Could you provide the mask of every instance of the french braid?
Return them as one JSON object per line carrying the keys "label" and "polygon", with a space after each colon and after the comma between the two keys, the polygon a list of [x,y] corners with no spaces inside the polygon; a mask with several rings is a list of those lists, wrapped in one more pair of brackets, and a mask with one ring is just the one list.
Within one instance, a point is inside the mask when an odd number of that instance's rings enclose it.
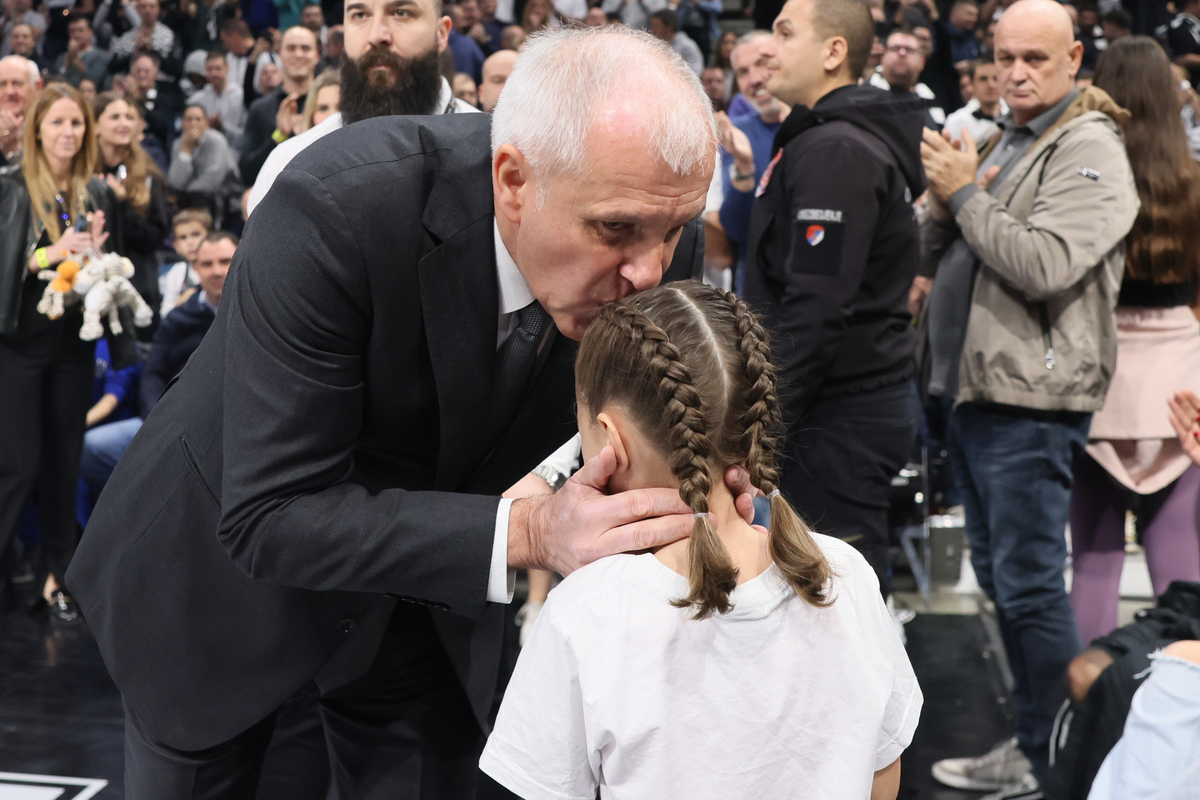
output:
{"label": "french braid", "polygon": [[739,571],[707,514],[713,484],[730,464],[744,464],[753,485],[771,495],[770,555],[799,596],[817,607],[829,604],[824,591],[831,573],[827,560],[801,518],[777,492],[780,478],[776,462],[776,431],[782,419],[767,334],[750,308],[732,295],[694,281],[664,285],[605,306],[583,337],[575,370],[580,404],[596,414],[612,403],[619,406],[664,456],[679,484],[680,496],[696,515],[689,545],[689,594],[674,605],[692,609],[697,619],[728,612]]}
{"label": "french braid", "polygon": [[668,433],[670,448],[669,465],[680,482],[680,496],[693,511],[704,516],[696,516],[689,548],[689,596],[674,602],[678,607],[694,607],[697,620],[715,613],[725,613],[730,609],[729,595],[736,586],[737,572],[725,547],[708,518],[712,445],[707,434],[709,427],[700,395],[693,383],[691,372],[665,331],[640,310],[627,306],[610,306],[609,320],[630,337],[650,371],[651,382],[657,385],[657,394],[663,405],[663,423]]}
{"label": "french braid", "polygon": [[801,597],[816,606],[828,605],[825,587],[831,573],[829,565],[807,526],[795,510],[779,493],[779,474],[776,464],[776,446],[775,429],[780,425],[781,415],[776,387],[776,371],[770,359],[770,349],[767,335],[758,318],[744,301],[729,293],[725,297],[733,305],[748,388],[746,397],[747,407],[742,419],[745,464],[752,484],[769,495],[771,507],[769,546],[773,561]]}

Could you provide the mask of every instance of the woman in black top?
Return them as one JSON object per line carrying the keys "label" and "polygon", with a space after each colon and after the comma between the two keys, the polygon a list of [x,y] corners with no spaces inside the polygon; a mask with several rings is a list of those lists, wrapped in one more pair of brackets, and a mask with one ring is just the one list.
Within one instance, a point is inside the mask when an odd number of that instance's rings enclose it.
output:
{"label": "woman in black top", "polygon": [[92,178],[97,155],[90,109],[78,91],[66,84],[55,84],[40,91],[26,119],[23,165],[0,170],[0,281],[0,449],[0,581],[9,575],[11,544],[30,497],[37,503],[46,581],[44,595],[55,617],[65,622],[79,621],[77,607],[60,585],[78,538],[75,498],[86,414],[91,401],[95,343],[78,338],[83,316],[77,303],[53,321],[35,310],[46,284],[37,274],[94,247],[119,247],[119,234],[111,236],[106,230],[115,218],[115,198],[106,184]]}
{"label": "woman in black top", "polygon": [[[97,175],[107,183],[116,197],[123,249],[118,252],[132,261],[135,269],[131,282],[149,305],[157,311],[162,303],[157,284],[157,250],[163,247],[170,219],[164,176],[137,140],[142,126],[138,108],[115,93],[107,92],[97,97],[93,105],[99,158],[96,168]],[[152,337],[153,327],[139,329],[146,342]]]}

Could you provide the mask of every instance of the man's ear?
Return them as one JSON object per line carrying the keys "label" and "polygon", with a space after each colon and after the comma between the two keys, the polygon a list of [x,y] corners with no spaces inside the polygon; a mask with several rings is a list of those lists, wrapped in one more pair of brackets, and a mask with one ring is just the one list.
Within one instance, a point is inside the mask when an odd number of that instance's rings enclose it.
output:
{"label": "man's ear", "polygon": [[630,457],[629,444],[623,435],[616,419],[607,412],[600,412],[595,423],[602,428],[605,439],[604,443],[613,447],[617,463],[613,475],[619,475],[629,471],[631,462]]}
{"label": "man's ear", "polygon": [[[848,47],[846,39],[839,36],[828,38],[823,44],[824,52],[823,67],[827,74],[836,75],[846,64],[848,53]],[[856,79],[857,76],[850,76]]]}
{"label": "man's ear", "polygon": [[435,28],[436,42],[438,53],[443,53],[448,45],[449,34],[452,26],[452,19],[448,16],[444,16],[437,20]]}
{"label": "man's ear", "polygon": [[493,179],[494,201],[497,215],[501,215],[512,224],[519,225],[523,213],[532,199],[531,168],[524,155],[511,144],[504,144],[499,147],[493,157]]}
{"label": "man's ear", "polygon": [[1084,44],[1076,39],[1072,44],[1068,51],[1068,55],[1070,62],[1070,78],[1074,80],[1081,66]]}

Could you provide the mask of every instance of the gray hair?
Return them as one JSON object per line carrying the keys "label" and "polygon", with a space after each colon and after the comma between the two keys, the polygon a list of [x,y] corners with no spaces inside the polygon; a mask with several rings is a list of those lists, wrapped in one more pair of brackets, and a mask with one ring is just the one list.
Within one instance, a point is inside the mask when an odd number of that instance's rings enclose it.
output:
{"label": "gray hair", "polygon": [[[711,105],[696,75],[669,46],[647,33],[617,25],[592,28],[568,28],[538,32],[529,37],[494,109],[491,136],[492,153],[504,144],[512,144],[523,154],[538,177],[579,174],[587,164],[587,138],[593,122],[603,110],[622,101],[641,97],[649,148],[677,175],[685,176],[713,165],[716,151],[717,131]],[[546,184],[539,179],[539,195]]]}
{"label": "gray hair", "polygon": [[748,32],[742,35],[735,41],[734,50],[743,45],[757,41],[763,38],[769,38],[773,35],[770,31],[757,29]]}
{"label": "gray hair", "polygon": [[7,63],[14,63],[25,68],[29,73],[30,86],[35,86],[41,79],[41,74],[35,62],[22,56],[13,54],[0,59],[0,65]]}

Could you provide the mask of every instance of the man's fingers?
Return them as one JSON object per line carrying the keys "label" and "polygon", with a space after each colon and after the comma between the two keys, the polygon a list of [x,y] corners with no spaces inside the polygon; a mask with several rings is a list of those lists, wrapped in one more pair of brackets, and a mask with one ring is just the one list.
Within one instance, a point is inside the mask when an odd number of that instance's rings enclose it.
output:
{"label": "man's fingers", "polygon": [[924,128],[922,132],[922,137],[923,143],[935,150],[940,151],[945,149],[951,147],[951,143],[938,133],[928,128]]}
{"label": "man's fingers", "polygon": [[616,467],[616,460],[615,451],[611,446],[606,446],[569,479],[603,493],[607,491],[607,484]]}
{"label": "man's fingers", "polygon": [[978,157],[978,153],[976,143],[969,129],[964,126],[961,139],[961,148],[962,152]]}
{"label": "man's fingers", "polygon": [[636,552],[665,545],[689,537],[693,529],[695,520],[691,513],[685,514],[676,514],[643,520],[611,529],[601,538],[599,545],[603,551],[596,554],[596,558],[623,552]]}
{"label": "man's fingers", "polygon": [[980,187],[985,190],[989,187],[991,182],[996,178],[1000,171],[1000,167],[998,165],[994,165],[988,168],[983,175],[977,182]]}
{"label": "man's fingers", "polygon": [[670,515],[686,514],[690,516],[693,512],[681,498],[677,490],[662,488],[631,489],[602,499],[604,504],[599,522],[610,529],[640,520]]}

